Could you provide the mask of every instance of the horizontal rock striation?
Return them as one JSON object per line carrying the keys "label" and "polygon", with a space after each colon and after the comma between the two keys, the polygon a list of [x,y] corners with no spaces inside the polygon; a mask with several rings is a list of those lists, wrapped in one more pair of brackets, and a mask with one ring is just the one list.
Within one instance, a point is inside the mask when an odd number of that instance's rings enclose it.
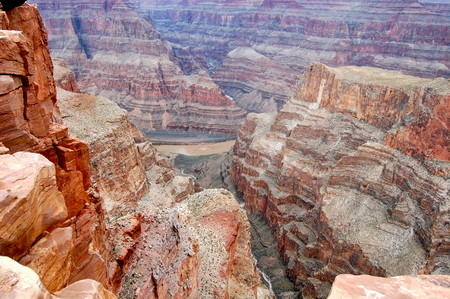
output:
{"label": "horizontal rock striation", "polygon": [[[424,4],[417,1],[312,1],[308,0],[238,1],[183,1],[178,4],[173,2],[163,2],[156,0],[132,0],[151,17],[162,36],[171,42],[203,52],[212,71],[223,64],[216,82],[227,91],[229,82],[223,82],[224,77],[232,78],[237,71],[228,69],[230,62],[227,54],[242,46],[250,48],[277,63],[298,72],[303,72],[312,60],[336,67],[348,65],[361,66],[368,66],[401,71],[403,73],[423,77],[434,78],[442,76],[448,77],[450,64],[448,40],[450,25],[448,16],[449,4]],[[283,83],[288,87],[291,79],[281,75],[275,80],[261,76],[268,85]],[[254,74],[244,86],[249,90],[254,90]],[[243,71],[237,78],[246,76],[247,70],[253,68],[254,64],[245,64]]]}
{"label": "horizontal rock striation", "polygon": [[[286,99],[292,95],[300,78],[300,73],[295,72],[286,66],[276,62],[256,52],[249,47],[239,47],[228,53],[219,68],[215,70],[213,77],[214,81],[223,89],[236,100],[237,104],[249,111],[267,113],[276,112]],[[284,78],[280,81],[280,74]]]}
{"label": "horizontal rock striation", "polygon": [[79,88],[84,92],[109,98],[131,113],[131,119],[140,130],[147,131],[157,130],[186,131],[227,135],[235,135],[239,124],[243,121],[246,112],[229,99],[211,79],[207,73],[198,71],[207,63],[201,58],[191,56],[189,51],[172,45],[162,40],[153,25],[151,20],[138,11],[129,1],[112,1],[80,2],[66,1],[55,3],[44,0],[37,1],[49,32],[49,44],[53,56],[65,60],[69,68],[75,72]]}
{"label": "horizontal rock striation", "polygon": [[[427,110],[429,119],[440,117],[427,108],[429,98],[446,99],[449,92],[436,93],[435,89],[425,88],[442,81],[417,78],[379,69],[351,67],[332,68],[319,64],[310,64],[296,93],[283,107],[277,115],[250,114],[240,130],[236,144],[232,168],[232,175],[238,190],[245,200],[248,209],[266,219],[278,237],[280,253],[288,268],[288,275],[305,297],[325,298],[336,275],[343,273],[388,276],[411,274],[448,274],[449,264],[447,249],[449,236],[443,229],[448,209],[448,160],[438,155],[416,156],[422,147],[441,149],[442,143],[427,142],[425,138],[420,145],[410,140],[408,150],[388,146],[406,130],[425,132],[436,128],[415,125]],[[440,130],[446,132],[446,124],[440,122]]]}

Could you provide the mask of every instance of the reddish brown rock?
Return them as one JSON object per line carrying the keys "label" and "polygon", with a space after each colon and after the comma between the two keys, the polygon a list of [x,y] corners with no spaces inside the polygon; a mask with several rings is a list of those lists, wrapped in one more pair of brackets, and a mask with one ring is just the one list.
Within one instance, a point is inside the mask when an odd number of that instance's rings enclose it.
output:
{"label": "reddish brown rock", "polygon": [[450,297],[450,290],[449,286],[450,280],[449,276],[433,275],[427,276],[423,275],[419,276],[404,276],[385,278],[375,277],[364,275],[358,276],[346,275],[337,276],[330,293],[328,299],[353,299],[372,298],[375,296],[382,298],[431,298],[442,299]]}
{"label": "reddish brown rock", "polygon": [[[279,107],[292,95],[295,90],[300,74],[281,64],[270,59],[248,47],[239,47],[227,54],[220,68],[215,71],[213,77],[214,81],[231,96],[233,97],[240,106],[251,112],[268,113],[276,112]],[[282,73],[283,80],[279,80]]]}
{"label": "reddish brown rock", "polygon": [[27,267],[21,265],[15,261],[8,257],[0,256],[0,279],[2,282],[0,289],[0,294],[2,298],[12,299],[21,298],[38,298],[49,299],[53,297],[44,287],[40,281],[38,276],[34,271]]}
{"label": "reddish brown rock", "polygon": [[65,219],[67,215],[67,210],[64,203],[64,198],[57,188],[55,176],[55,168],[53,164],[41,155],[21,152],[13,155],[0,155],[1,165],[0,178],[1,196],[2,198],[0,234],[1,238],[0,247],[1,254],[17,259],[25,255],[38,236],[51,226]]}
{"label": "reddish brown rock", "polygon": [[68,284],[72,263],[73,230],[69,227],[67,228],[58,228],[54,230],[49,234],[38,241],[24,257],[19,260],[21,264],[34,270],[39,276],[43,284],[48,291],[53,293],[62,289]]}
{"label": "reddish brown rock", "polygon": [[52,59],[54,67],[54,76],[55,82],[57,86],[58,87],[68,91],[75,92],[79,92],[79,89],[77,84],[76,81],[74,73],[70,70],[67,67],[64,61],[65,60],[55,58],[53,59]]}

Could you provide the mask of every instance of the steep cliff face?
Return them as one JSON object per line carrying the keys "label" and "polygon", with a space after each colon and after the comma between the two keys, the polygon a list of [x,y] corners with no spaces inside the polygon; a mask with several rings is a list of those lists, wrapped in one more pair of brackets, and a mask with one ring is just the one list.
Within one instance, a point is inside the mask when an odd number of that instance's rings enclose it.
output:
{"label": "steep cliff face", "polygon": [[[2,79],[0,98],[1,108],[1,129],[0,140],[6,148],[2,157],[8,170],[1,186],[5,203],[2,207],[2,227],[16,230],[20,235],[12,234],[7,230],[2,232],[2,249],[1,254],[10,256],[34,269],[42,276],[44,285],[52,292],[57,291],[72,281],[74,277],[82,278],[92,278],[107,286],[109,285],[106,262],[109,258],[102,212],[94,207],[99,203],[92,195],[89,164],[89,151],[86,143],[69,134],[67,128],[60,123],[61,117],[56,101],[56,87],[52,76],[53,68],[46,43],[47,37],[40,15],[35,7],[25,4],[6,13],[0,12],[3,20],[1,61]],[[18,184],[18,178],[26,178],[23,185]],[[17,239],[21,234],[26,240]],[[27,151],[32,153],[21,153],[17,151]],[[85,264],[89,264],[88,271]]]}
{"label": "steep cliff face", "polygon": [[437,98],[436,106],[450,97],[448,92],[437,92],[429,87],[441,82],[402,75],[396,72],[370,68],[346,67],[336,69],[313,63],[308,68],[294,97],[288,101],[277,115],[250,114],[242,126],[236,143],[232,174],[238,190],[244,198],[248,209],[264,217],[278,235],[280,253],[288,267],[288,274],[305,296],[325,298],[335,276],[340,273],[365,274],[388,276],[408,274],[449,273],[448,253],[444,253],[450,237],[443,230],[448,208],[448,159],[439,155],[413,155],[423,148],[430,148],[429,153],[438,153],[443,146],[448,151],[444,141],[414,143],[414,139],[408,141],[408,150],[402,147],[395,149],[389,146],[404,132],[440,131],[448,137],[446,122],[440,122],[439,128],[414,125],[428,112],[426,120],[439,117],[439,113],[429,111],[427,98]]}
{"label": "steep cliff face", "polygon": [[[202,68],[194,66],[205,62],[190,56],[189,52],[161,40],[150,19],[144,16],[127,0],[95,1],[66,1],[55,3],[44,0],[38,0],[37,3],[44,17],[50,35],[49,44],[53,56],[65,60],[69,68],[74,70],[80,89],[85,92],[109,98],[131,113],[131,119],[141,131],[159,130],[184,131],[230,135],[235,135],[238,126],[245,117],[245,110],[241,109],[221,91],[206,72],[198,72]],[[194,74],[185,75],[183,71]]]}

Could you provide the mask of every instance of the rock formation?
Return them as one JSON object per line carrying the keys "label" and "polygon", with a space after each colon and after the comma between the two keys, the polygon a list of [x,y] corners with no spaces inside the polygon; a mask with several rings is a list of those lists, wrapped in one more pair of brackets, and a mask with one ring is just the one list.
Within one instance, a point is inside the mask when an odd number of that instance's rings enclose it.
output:
{"label": "rock formation", "polygon": [[[108,287],[107,263],[109,259],[102,210],[96,210],[95,205],[99,203],[92,197],[89,163],[89,151],[86,143],[69,134],[67,128],[61,124],[61,117],[56,101],[56,87],[53,78],[53,69],[47,45],[47,37],[40,15],[35,7],[25,4],[6,13],[0,11],[3,27],[0,31],[2,44],[1,58],[2,80],[0,96],[1,110],[1,128],[0,140],[7,149],[3,151],[2,159],[5,167],[9,169],[2,178],[1,189],[5,203],[2,207],[2,255],[7,255],[28,265],[45,277],[42,281],[49,290],[56,291],[73,281],[75,276],[79,279],[92,278]],[[27,151],[31,153],[23,153],[18,151]],[[15,231],[11,235],[10,228]]]}
{"label": "rock formation", "polygon": [[[449,100],[448,81],[443,79],[430,80],[403,75],[396,72],[370,68],[350,67],[333,68],[318,64],[311,64],[307,69],[295,95],[283,107],[277,115],[250,114],[241,128],[235,148],[232,173],[237,189],[245,200],[248,209],[266,219],[278,236],[280,253],[288,267],[288,274],[305,297],[325,298],[336,275],[343,273],[391,276],[410,274],[449,274],[448,232],[444,229],[448,213],[448,159],[444,152],[448,153],[448,144],[445,137],[432,142],[424,135],[448,136],[448,120],[443,117],[439,106]],[[405,133],[424,136],[421,140],[410,138]]]}
{"label": "rock formation", "polygon": [[139,129],[144,131],[161,130],[208,133],[227,135],[235,135],[238,127],[245,117],[245,110],[241,109],[231,100],[223,92],[197,64],[207,66],[205,62],[190,56],[188,51],[165,42],[159,36],[150,19],[143,16],[128,0],[94,1],[61,1],[56,4],[51,1],[35,0],[42,13],[49,31],[49,44],[53,57],[62,58],[75,73],[79,88],[85,92],[109,98],[130,112],[130,118]]}
{"label": "rock formation", "polygon": [[[402,73],[429,78],[448,77],[450,64],[448,40],[450,27],[449,18],[450,4],[424,4],[417,1],[350,1],[270,0],[224,1],[220,0],[196,1],[183,1],[133,0],[140,8],[148,13],[154,21],[158,30],[165,39],[188,48],[197,53],[204,53],[205,58],[214,74],[215,82],[230,94],[234,94],[238,88],[239,92],[265,91],[262,86],[283,86],[288,89],[292,84],[291,72],[302,73],[312,60],[332,66],[368,66],[401,71]],[[271,60],[272,66],[267,71],[289,68],[288,76],[280,73],[277,78],[261,74],[248,74],[260,66],[265,65],[243,60],[230,60],[229,53],[241,47],[247,47]],[[229,66],[239,66],[241,71],[235,69],[231,70]],[[243,79],[239,83],[232,79]],[[275,95],[274,100],[281,101]],[[259,98],[252,94],[252,98]],[[236,100],[240,97],[233,96]]]}
{"label": "rock formation", "polygon": [[68,286],[53,295],[43,286],[38,275],[31,269],[20,264],[8,257],[0,256],[0,276],[2,283],[0,290],[0,294],[2,298],[12,299],[19,298],[32,298],[55,299],[116,299],[117,297],[112,293],[105,289],[102,285],[95,281],[87,279],[88,280],[82,280]]}
{"label": "rock formation", "polygon": [[403,297],[414,298],[448,298],[450,295],[450,290],[449,285],[450,279],[448,276],[438,275],[427,276],[423,275],[414,277],[412,276],[404,276],[388,278],[373,277],[365,275],[358,276],[348,275],[339,275],[336,278],[328,299],[355,299],[370,298],[370,296],[376,296],[388,298],[399,298]]}

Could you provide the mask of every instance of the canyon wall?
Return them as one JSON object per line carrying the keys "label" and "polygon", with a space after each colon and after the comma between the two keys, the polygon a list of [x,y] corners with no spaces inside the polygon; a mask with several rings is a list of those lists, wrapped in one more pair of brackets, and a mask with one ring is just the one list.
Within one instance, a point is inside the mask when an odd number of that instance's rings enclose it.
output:
{"label": "canyon wall", "polygon": [[54,57],[64,59],[68,67],[74,71],[79,88],[84,92],[109,98],[127,110],[133,123],[142,131],[160,130],[207,133],[226,135],[235,135],[238,127],[245,117],[246,111],[238,107],[212,80],[207,73],[196,66],[207,63],[182,48],[168,43],[161,39],[150,18],[146,17],[127,0],[93,1],[64,1],[56,3],[44,0],[32,1],[37,4],[42,14],[49,32],[49,46]]}
{"label": "canyon wall", "polygon": [[[215,81],[222,89],[232,92],[236,100],[254,91],[264,93],[264,86],[279,84],[289,90],[292,80],[291,72],[302,73],[311,61],[317,61],[332,66],[343,66],[347,65],[379,67],[385,69],[398,70],[406,74],[432,78],[450,75],[449,36],[450,25],[448,16],[449,4],[427,5],[414,1],[325,1],[293,0],[223,1],[219,0],[197,1],[182,1],[132,0],[135,4],[148,13],[154,21],[157,29],[165,39],[204,54]],[[247,79],[247,71],[269,66],[252,60],[230,61],[229,53],[240,47],[248,47],[272,61],[267,73],[253,74]],[[272,67],[276,69],[290,68],[289,76],[280,75],[275,79],[270,76]],[[230,69],[230,65],[241,66],[242,72]],[[281,92],[275,99],[278,101],[286,99]],[[236,84],[234,78],[244,78]]]}
{"label": "canyon wall", "polygon": [[246,200],[246,208],[266,219],[278,237],[280,253],[288,268],[288,275],[305,297],[325,298],[336,275],[343,273],[394,276],[409,274],[449,274],[448,231],[444,228],[448,219],[449,165],[448,118],[443,116],[440,107],[450,99],[449,81],[444,79],[433,80],[403,75],[397,72],[365,67],[347,67],[333,68],[317,63],[308,66],[295,94],[276,115],[262,114],[250,114],[240,130],[236,144],[232,168],[232,174],[238,193]]}

